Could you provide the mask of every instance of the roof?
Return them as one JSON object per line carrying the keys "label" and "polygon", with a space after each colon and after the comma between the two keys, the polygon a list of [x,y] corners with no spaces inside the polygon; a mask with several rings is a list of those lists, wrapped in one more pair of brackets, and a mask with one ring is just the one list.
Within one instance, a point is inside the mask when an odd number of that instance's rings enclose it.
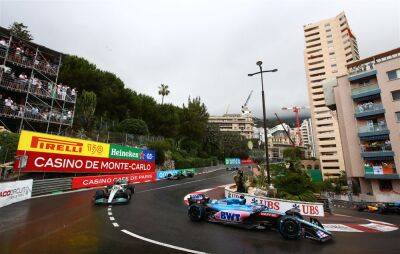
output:
{"label": "roof", "polygon": [[346,66],[349,68],[350,68],[358,66],[363,64],[368,63],[372,61],[376,61],[380,59],[381,58],[383,58],[397,54],[400,56],[400,47],[393,49],[388,51],[371,56],[357,61],[351,63]]}
{"label": "roof", "polygon": [[[17,37],[17,38],[22,41],[26,44],[32,47],[39,48],[40,51],[51,55],[66,55],[62,53],[46,47],[32,42],[21,39]],[[11,36],[11,30],[0,26],[0,35],[6,36],[9,37]],[[14,36],[12,37],[16,37],[17,36]]]}

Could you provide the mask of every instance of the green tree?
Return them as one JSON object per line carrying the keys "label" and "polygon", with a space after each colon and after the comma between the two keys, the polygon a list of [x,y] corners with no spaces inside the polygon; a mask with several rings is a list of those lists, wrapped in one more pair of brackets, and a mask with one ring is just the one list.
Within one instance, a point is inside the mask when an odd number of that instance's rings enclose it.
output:
{"label": "green tree", "polygon": [[163,96],[162,97],[162,101],[161,103],[162,105],[164,101],[164,97],[169,95],[170,91],[167,89],[169,88],[168,85],[162,84],[159,87],[159,93],[158,91],[159,95]]}
{"label": "green tree", "polygon": [[200,97],[192,99],[189,97],[187,106],[183,105],[183,107],[180,119],[181,126],[180,127],[180,132],[181,136],[187,138],[196,142],[200,144],[201,143],[206,132],[207,124],[209,115],[206,107],[204,103],[202,103]]}
{"label": "green tree", "polygon": [[206,133],[204,137],[203,143],[204,149],[205,152],[210,155],[219,156],[221,153],[221,147],[220,149],[221,141],[221,133],[218,126],[214,124],[208,124],[206,129]]}
{"label": "green tree", "polygon": [[161,136],[168,138],[174,138],[178,137],[180,125],[180,121],[179,116],[181,112],[181,109],[173,105],[169,104],[156,105],[157,112],[151,120],[154,124],[152,131],[153,134]]}
{"label": "green tree", "polygon": [[33,39],[33,38],[29,31],[27,25],[26,27],[23,23],[15,22],[8,28],[11,30],[11,34],[23,40],[30,41],[34,40]]}
{"label": "green tree", "polygon": [[[291,200],[311,201],[315,201],[315,197],[313,194],[315,187],[310,177],[305,170],[303,170],[300,162],[301,158],[301,151],[297,148],[289,148],[284,151],[284,157],[285,163],[281,164],[274,169],[276,175],[273,181],[274,185],[278,192],[278,197]],[[286,164],[290,165],[286,168]]]}
{"label": "green tree", "polygon": [[97,102],[97,98],[95,93],[90,91],[89,92],[84,90],[80,96],[79,95],[77,100],[76,107],[76,119],[78,123],[79,127],[80,127],[87,131],[91,131],[92,124],[94,123],[94,115],[96,107]]}
{"label": "green tree", "polygon": [[118,129],[119,131],[131,134],[142,135],[148,135],[149,133],[147,125],[144,121],[140,119],[128,118],[119,123]]}
{"label": "green tree", "polygon": [[247,145],[247,140],[242,136],[238,133],[232,132],[233,133],[226,132],[222,132],[220,138],[220,146],[219,146],[221,150],[220,159],[222,159],[228,157],[238,157],[242,159],[246,159],[250,156],[250,151]]}
{"label": "green tree", "polygon": [[19,134],[10,132],[3,131],[5,132],[0,133],[0,163],[13,161],[15,156],[18,144],[19,138]]}

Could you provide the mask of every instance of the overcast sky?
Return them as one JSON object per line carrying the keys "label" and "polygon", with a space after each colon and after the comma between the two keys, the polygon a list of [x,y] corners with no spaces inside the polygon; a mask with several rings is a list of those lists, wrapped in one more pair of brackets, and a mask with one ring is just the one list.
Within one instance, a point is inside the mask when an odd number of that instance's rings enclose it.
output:
{"label": "overcast sky", "polygon": [[171,93],[164,101],[179,105],[186,102],[188,96],[200,96],[207,106],[210,114],[223,114],[230,104],[229,113],[238,113],[250,91],[254,90],[249,106],[257,116],[261,115],[260,81],[258,77],[247,77],[247,73],[257,71],[256,60],[262,60],[265,68],[279,68],[278,72],[265,75],[268,114],[281,113],[280,106],[308,105],[308,100],[303,58],[304,43],[302,25],[335,16],[342,11],[346,13],[350,26],[357,38],[361,58],[400,46],[400,0],[360,1],[322,1],[212,0],[202,0],[82,1],[69,0],[61,1],[36,1],[0,0],[0,26],[7,27],[14,21],[22,22],[30,28],[36,42],[65,53],[81,56],[96,64],[100,68],[114,73],[122,79],[127,86],[138,92],[150,95],[161,101],[157,87],[162,83],[169,85]]}

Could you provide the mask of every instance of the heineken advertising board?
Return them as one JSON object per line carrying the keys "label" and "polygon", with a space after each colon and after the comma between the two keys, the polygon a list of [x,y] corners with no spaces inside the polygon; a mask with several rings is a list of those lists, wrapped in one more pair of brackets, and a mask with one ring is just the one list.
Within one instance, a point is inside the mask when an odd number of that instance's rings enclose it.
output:
{"label": "heineken advertising board", "polygon": [[154,152],[150,150],[143,150],[139,148],[136,148],[118,145],[112,144],[110,146],[109,154],[109,158],[127,159],[134,160],[138,160],[153,161],[155,157]]}

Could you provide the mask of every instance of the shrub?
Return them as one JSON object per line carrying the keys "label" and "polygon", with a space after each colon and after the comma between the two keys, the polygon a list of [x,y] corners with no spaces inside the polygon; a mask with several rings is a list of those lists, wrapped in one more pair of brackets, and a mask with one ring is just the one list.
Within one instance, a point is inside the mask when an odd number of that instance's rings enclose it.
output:
{"label": "shrub", "polygon": [[172,146],[170,142],[163,140],[161,141],[156,141],[148,143],[147,145],[150,149],[155,150],[156,156],[156,160],[155,160],[157,165],[161,165],[164,163],[165,159],[165,153],[170,150],[172,150]]}

